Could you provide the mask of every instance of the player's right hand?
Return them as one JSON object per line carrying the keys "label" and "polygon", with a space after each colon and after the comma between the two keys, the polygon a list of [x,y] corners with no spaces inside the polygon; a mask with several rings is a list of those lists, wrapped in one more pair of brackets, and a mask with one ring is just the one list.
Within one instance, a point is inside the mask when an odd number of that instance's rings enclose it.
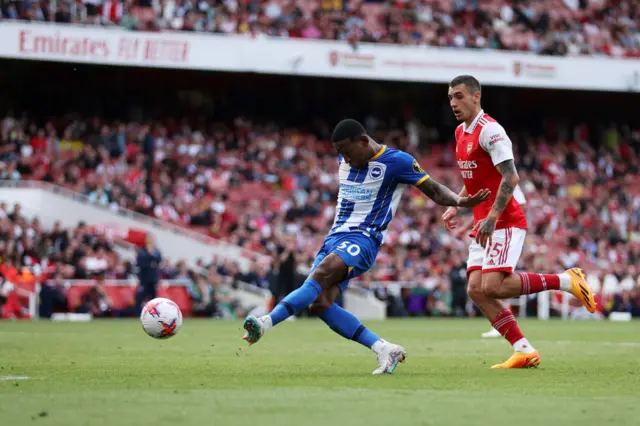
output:
{"label": "player's right hand", "polygon": [[491,196],[491,191],[487,189],[482,189],[475,194],[470,196],[465,197],[461,197],[458,204],[459,207],[466,207],[470,208],[474,207],[487,200]]}
{"label": "player's right hand", "polygon": [[448,207],[444,214],[442,215],[442,219],[444,222],[445,228],[450,232],[456,228],[458,223],[458,221],[453,219],[456,217],[458,211],[457,207]]}

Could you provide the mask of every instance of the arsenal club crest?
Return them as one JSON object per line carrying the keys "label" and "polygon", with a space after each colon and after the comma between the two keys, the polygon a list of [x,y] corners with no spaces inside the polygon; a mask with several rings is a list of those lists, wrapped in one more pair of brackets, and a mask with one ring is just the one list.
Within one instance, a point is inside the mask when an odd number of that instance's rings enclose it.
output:
{"label": "arsenal club crest", "polygon": [[329,54],[329,59],[330,65],[334,67],[337,65],[339,57],[337,56],[339,56],[338,52],[334,51],[331,51]]}
{"label": "arsenal club crest", "polygon": [[473,148],[473,143],[469,143],[467,146],[467,154],[470,154]]}
{"label": "arsenal club crest", "polygon": [[513,71],[515,76],[518,77],[520,76],[521,72],[522,65],[520,61],[514,61],[513,66]]}

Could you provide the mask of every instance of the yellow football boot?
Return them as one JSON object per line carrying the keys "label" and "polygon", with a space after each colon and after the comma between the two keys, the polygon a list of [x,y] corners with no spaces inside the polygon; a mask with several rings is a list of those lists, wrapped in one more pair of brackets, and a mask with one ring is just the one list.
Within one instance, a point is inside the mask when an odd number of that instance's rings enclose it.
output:
{"label": "yellow football boot", "polygon": [[589,312],[594,313],[596,309],[595,295],[587,283],[584,272],[579,268],[573,268],[566,271],[567,274],[571,277],[570,292],[573,295],[586,307]]}
{"label": "yellow football boot", "polygon": [[533,368],[539,366],[540,362],[539,352],[535,351],[531,353],[515,352],[508,360],[503,363],[494,365],[490,368],[495,369],[503,369],[526,368]]}

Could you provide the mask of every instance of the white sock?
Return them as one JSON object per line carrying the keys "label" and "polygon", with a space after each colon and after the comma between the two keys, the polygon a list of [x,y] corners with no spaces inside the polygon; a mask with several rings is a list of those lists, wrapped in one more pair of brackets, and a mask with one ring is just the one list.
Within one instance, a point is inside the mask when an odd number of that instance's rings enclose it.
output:
{"label": "white sock", "polygon": [[513,346],[515,351],[517,352],[530,353],[534,352],[535,350],[530,344],[526,338],[522,338],[516,342]]}
{"label": "white sock", "polygon": [[371,350],[375,352],[376,354],[380,354],[383,350],[386,345],[387,342],[381,339],[380,339],[372,345]]}
{"label": "white sock", "polygon": [[560,290],[567,292],[570,290],[571,280],[571,278],[569,274],[565,272],[566,273],[563,273],[559,274],[560,282]]}
{"label": "white sock", "polygon": [[273,323],[271,317],[268,315],[266,315],[261,318],[265,331],[266,331],[273,327]]}

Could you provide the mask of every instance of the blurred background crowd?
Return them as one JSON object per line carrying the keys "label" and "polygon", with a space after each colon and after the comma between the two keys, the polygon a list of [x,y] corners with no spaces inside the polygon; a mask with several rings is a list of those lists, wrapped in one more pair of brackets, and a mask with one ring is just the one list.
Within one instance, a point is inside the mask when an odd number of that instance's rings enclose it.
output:
{"label": "blurred background crowd", "polygon": [[[72,279],[122,280],[139,279],[145,289],[121,315],[133,314],[142,297],[154,296],[158,282],[168,279],[186,280],[196,314],[223,317],[245,315],[229,292],[240,283],[271,291],[277,301],[301,283],[335,215],[338,161],[329,139],[333,124],[345,117],[358,118],[377,141],[413,154],[430,174],[456,191],[463,184],[454,161],[453,131],[457,124],[448,108],[445,85],[347,80],[89,66],[0,60],[0,84],[6,92],[0,99],[0,181],[38,180],[64,187],[111,211],[130,210],[243,247],[271,259],[242,270],[234,260],[202,259],[194,266],[180,259],[165,259],[151,237],[132,255],[91,225],[42,227],[43,212],[25,212],[22,206],[0,202],[0,303],[11,304],[9,281],[43,282],[44,314],[61,309],[111,316],[108,297],[98,288],[71,302],[65,282]],[[640,7],[637,1],[595,0],[399,0],[395,1],[227,0],[87,0],[81,1],[47,0],[30,2],[2,1],[0,18],[118,26],[141,30],[174,30],[347,40],[356,48],[359,41],[468,48],[519,50],[551,55],[602,55],[635,57],[640,50]],[[632,94],[490,87],[483,92],[484,109],[502,123],[513,141],[530,228],[519,268],[551,273],[579,265],[590,274],[590,283],[602,294],[602,312],[627,311],[640,316],[640,133]],[[389,316],[476,315],[466,296],[466,233],[447,234],[440,219],[443,210],[415,190],[406,192],[373,269],[353,284],[387,302]],[[462,221],[470,222],[469,212],[462,212]]]}
{"label": "blurred background crowd", "polygon": [[[261,125],[241,116],[229,123],[215,123],[205,129],[183,123],[112,121],[97,117],[67,120],[53,117],[38,124],[26,115],[7,115],[2,121],[1,180],[41,179],[86,195],[90,201],[113,210],[129,209],[202,232],[272,258],[271,265],[252,264],[249,272],[241,273],[237,264],[204,258],[197,269],[189,269],[183,260],[173,264],[159,257],[156,279],[189,279],[195,302],[205,294],[224,298],[225,288],[241,280],[283,296],[300,284],[335,214],[337,161],[326,135],[280,126],[274,122]],[[603,125],[599,132],[592,132],[586,124],[573,127],[559,123],[546,134],[533,139],[518,129],[508,129],[516,150],[530,229],[521,269],[550,272],[580,265],[594,275],[598,289],[612,296],[606,308],[638,310],[640,278],[636,265],[640,264],[640,156],[640,129],[624,125]],[[374,268],[359,281],[360,286],[373,289],[382,300],[389,297],[382,283],[396,281],[419,284],[402,292],[403,304],[389,299],[390,311],[397,315],[463,315],[471,313],[466,301],[466,233],[447,234],[440,219],[443,210],[414,190],[404,195],[401,209],[390,228]],[[137,276],[140,266],[119,257],[111,242],[83,223],[72,229],[42,229],[38,217],[26,218],[19,207],[1,203],[0,208],[1,253],[3,268],[54,280],[95,278],[126,279]],[[454,164],[452,144],[426,147],[421,144],[430,128],[413,129],[411,120],[404,127],[385,129],[378,117],[367,118],[370,133],[382,142],[412,152],[433,176],[455,189],[462,185]],[[332,123],[318,123],[327,130]]]}
{"label": "blurred background crowd", "polygon": [[119,26],[134,30],[156,31],[167,30],[206,32],[225,34],[240,34],[258,38],[265,36],[316,39],[345,40],[356,46],[359,41],[462,48],[514,50],[549,55],[606,55],[618,57],[640,57],[640,35],[638,31],[640,8],[637,2],[614,0],[76,0],[61,0],[19,1],[9,0],[2,3],[1,17],[5,19]]}

